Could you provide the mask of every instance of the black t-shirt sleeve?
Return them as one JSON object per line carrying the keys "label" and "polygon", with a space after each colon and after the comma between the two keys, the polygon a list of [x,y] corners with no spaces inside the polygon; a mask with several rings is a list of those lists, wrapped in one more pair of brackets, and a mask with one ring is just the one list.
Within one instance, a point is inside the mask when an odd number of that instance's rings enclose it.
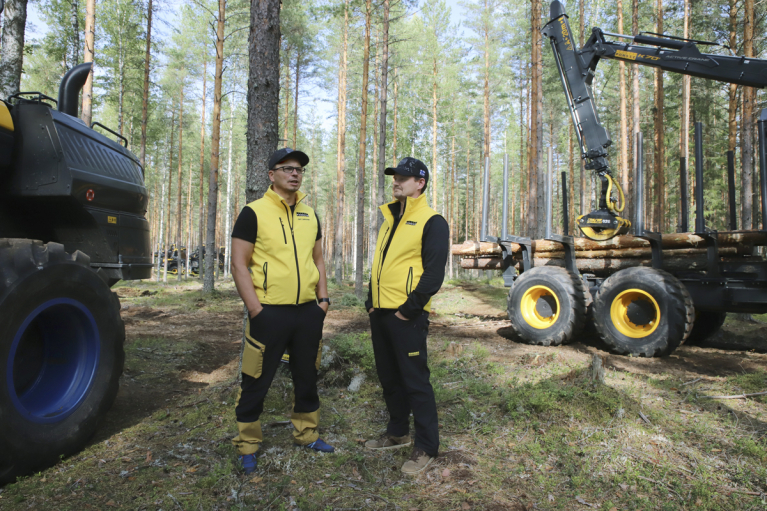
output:
{"label": "black t-shirt sleeve", "polygon": [[317,233],[316,240],[320,240],[322,237],[321,225],[320,222],[319,217],[318,217],[315,212],[315,215],[317,219]]}
{"label": "black t-shirt sleeve", "polygon": [[410,320],[418,315],[429,300],[440,288],[444,280],[445,270],[449,252],[449,227],[445,219],[439,215],[435,215],[428,220],[424,227],[422,242],[422,262],[424,270],[417,286],[408,296],[407,301],[399,307],[399,312]]}
{"label": "black t-shirt sleeve", "polygon": [[233,227],[231,237],[241,239],[250,243],[255,244],[257,236],[257,215],[252,208],[245,206],[239,215]]}

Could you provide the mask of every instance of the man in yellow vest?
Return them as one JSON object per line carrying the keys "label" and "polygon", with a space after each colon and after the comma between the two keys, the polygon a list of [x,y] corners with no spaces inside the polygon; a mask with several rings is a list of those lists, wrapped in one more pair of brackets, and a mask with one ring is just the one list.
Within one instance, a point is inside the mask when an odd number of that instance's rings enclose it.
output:
{"label": "man in yellow vest", "polygon": [[414,475],[423,472],[438,454],[439,440],[437,410],[427,362],[427,339],[431,298],[442,287],[449,246],[449,229],[446,220],[429,207],[424,193],[429,177],[428,168],[416,158],[405,157],[395,168],[387,168],[384,174],[393,175],[393,193],[395,200],[380,207],[384,220],[378,235],[366,308],[369,312],[376,367],[390,417],[386,432],[381,438],[367,441],[367,449],[395,449],[411,445],[409,430],[409,416],[413,412],[415,435],[411,456],[401,469],[404,474]]}
{"label": "man in yellow vest", "polygon": [[292,375],[295,401],[291,418],[295,443],[322,452],[333,452],[334,448],[320,439],[317,431],[320,405],[317,389],[317,373],[320,356],[323,322],[330,303],[328,296],[319,220],[312,208],[302,202],[306,195],[299,190],[309,157],[302,152],[286,148],[274,153],[270,159],[268,174],[272,184],[263,197],[247,205],[239,215],[232,232],[232,275],[239,294],[249,312],[242,363],[242,383],[235,410],[239,435],[233,439],[241,465],[247,475],[257,469],[256,454],[263,440],[260,421],[264,400],[286,348],[290,349],[289,367]]}

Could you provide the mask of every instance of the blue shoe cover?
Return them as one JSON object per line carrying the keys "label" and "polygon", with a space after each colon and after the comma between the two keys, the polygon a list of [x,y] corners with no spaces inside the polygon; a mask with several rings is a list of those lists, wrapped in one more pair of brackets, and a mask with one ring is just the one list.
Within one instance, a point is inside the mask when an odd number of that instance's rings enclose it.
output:
{"label": "blue shoe cover", "polygon": [[317,440],[311,443],[306,445],[305,447],[321,452],[331,453],[335,451],[334,447],[326,443],[321,439],[318,438]]}
{"label": "blue shoe cover", "polygon": [[257,467],[257,459],[255,454],[250,454],[246,455],[242,455],[238,457],[241,465],[246,475],[250,474],[256,471]]}

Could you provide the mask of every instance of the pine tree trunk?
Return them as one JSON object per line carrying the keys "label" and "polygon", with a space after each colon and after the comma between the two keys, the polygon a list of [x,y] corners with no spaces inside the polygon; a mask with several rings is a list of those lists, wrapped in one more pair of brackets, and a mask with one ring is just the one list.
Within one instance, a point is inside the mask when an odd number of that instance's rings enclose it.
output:
{"label": "pine tree trunk", "polygon": [[[86,0],[85,37],[84,62],[94,62],[95,48],[95,0]],[[92,70],[84,85],[82,95],[82,107],[81,117],[87,126],[91,126],[92,116],[93,74]],[[147,38],[147,49],[149,46],[149,40],[151,36],[150,28],[149,27]],[[144,153],[142,153],[142,167],[144,164]],[[151,12],[149,13],[149,22],[151,26]]]}
{"label": "pine tree trunk", "polygon": [[467,117],[466,136],[466,168],[465,189],[464,212],[464,239],[470,239],[470,234],[469,225],[470,219],[469,210],[470,204],[469,200],[470,188],[470,175],[471,171],[470,166],[470,119]]}
{"label": "pine tree trunk", "polygon": [[283,143],[286,148],[288,146],[289,120],[291,88],[290,58],[290,46],[288,46],[285,51],[286,59],[286,66],[285,79],[286,77],[285,94],[284,118],[283,139]]}
{"label": "pine tree trunk", "polygon": [[[164,242],[163,242],[166,252],[170,244],[170,234],[172,223],[171,205],[173,174],[173,166],[175,118],[175,109],[172,112],[170,140],[169,158],[168,171],[168,184],[166,216],[165,224],[164,228],[165,232]],[[163,279],[164,283],[167,283],[167,254],[164,259],[164,270]]]}
{"label": "pine tree trunk", "polygon": [[[529,104],[524,104],[528,98],[529,84],[526,76],[524,85],[519,95],[520,107],[519,125],[520,135],[520,147],[519,151],[520,171],[519,209],[520,211],[520,222],[519,235],[525,236],[527,232],[526,212],[527,206],[526,196],[527,194],[527,178],[528,174],[525,169],[529,168],[529,163],[526,159],[526,154],[525,149],[528,130],[527,113],[529,109]],[[527,166],[522,162],[527,162]]]}
{"label": "pine tree trunk", "polygon": [[575,194],[574,171],[574,146],[573,127],[572,123],[569,123],[568,135],[569,153],[568,169],[569,177],[569,194],[568,209],[569,223],[568,227],[569,231],[569,235],[573,236],[575,233]]}
{"label": "pine tree trunk", "polygon": [[294,114],[293,133],[293,149],[297,148],[297,137],[298,115],[299,84],[300,77],[300,73],[301,55],[300,49],[297,49],[296,54],[295,84]]}
{"label": "pine tree trunk", "polygon": [[233,172],[232,165],[233,137],[234,133],[233,129],[234,115],[234,102],[230,100],[230,121],[228,137],[229,138],[228,145],[227,180],[225,219],[225,227],[223,234],[225,237],[225,247],[224,278],[228,277],[229,273],[229,267],[231,259],[231,224],[232,212],[231,207],[232,191],[232,176]]}
{"label": "pine tree trunk", "polygon": [[[432,190],[432,208],[436,210],[437,208],[437,91],[438,87],[437,80],[437,61],[436,56],[433,59],[433,68],[432,77],[433,81],[432,92],[432,165],[430,178]],[[486,94],[490,90],[487,89]]]}
{"label": "pine tree trunk", "polygon": [[162,183],[161,194],[158,198],[158,203],[160,207],[160,212],[158,220],[158,229],[159,231],[157,239],[158,256],[155,274],[155,281],[159,284],[161,271],[159,270],[162,264],[167,272],[167,265],[165,253],[166,245],[165,212],[166,214],[164,196],[165,198],[166,180],[162,175]]}
{"label": "pine tree trunk", "polygon": [[364,269],[363,262],[364,218],[365,188],[366,131],[368,100],[369,62],[371,21],[372,11],[371,0],[366,0],[365,21],[365,31],[363,53],[362,88],[361,93],[361,113],[358,157],[357,206],[355,241],[356,252],[355,257],[355,293],[361,300],[364,296],[363,289],[363,273]]}
{"label": "pine tree trunk", "polygon": [[278,126],[280,53],[280,0],[265,0],[250,3],[249,71],[247,104],[248,108],[246,202],[250,202],[259,198],[267,191],[270,183],[266,172],[269,158],[278,146]]}
{"label": "pine tree trunk", "polygon": [[27,13],[27,0],[9,0],[5,3],[4,12],[4,22],[2,28],[2,46],[0,46],[0,98],[7,98],[19,92],[25,37],[25,28]]}
{"label": "pine tree trunk", "polygon": [[179,134],[178,141],[179,145],[178,150],[178,161],[177,180],[179,184],[177,195],[177,221],[175,238],[175,242],[180,244],[182,240],[181,235],[181,227],[182,223],[181,206],[182,190],[180,185],[182,181],[182,166],[183,160],[182,156],[183,146],[183,113],[184,91],[182,86],[181,88],[179,106],[180,104],[179,119]]}
{"label": "pine tree trunk", "polygon": [[214,269],[218,267],[216,253],[216,228],[218,189],[219,157],[221,112],[221,96],[223,69],[224,31],[226,0],[218,0],[218,14],[216,36],[216,48],[213,115],[211,141],[211,157],[209,179],[206,243],[206,255],[205,260],[206,268],[205,277],[203,281],[203,294],[211,293],[214,289]]}
{"label": "pine tree trunk", "polygon": [[[620,146],[620,169],[619,167],[620,182],[625,194],[628,190],[628,180],[629,176],[628,157],[628,146],[627,142],[628,138],[627,127],[627,95],[625,73],[625,63],[621,60],[619,64],[620,124],[620,132],[619,136]],[[622,0],[617,0],[618,33],[623,33],[623,4]]]}
{"label": "pine tree trunk", "polygon": [[125,55],[124,32],[125,22],[123,16],[123,7],[120,0],[117,0],[117,6],[118,38],[118,80],[119,84],[118,101],[118,132],[123,136],[124,97],[125,93]]}
{"label": "pine tree trunk", "polygon": [[374,63],[374,81],[375,93],[374,98],[373,135],[373,149],[372,174],[370,179],[371,199],[370,201],[369,222],[367,230],[368,250],[367,265],[372,267],[373,256],[375,248],[377,230],[375,230],[378,200],[377,195],[378,180],[377,171],[379,164],[379,145],[375,143],[375,129],[377,125],[379,112],[379,102],[381,91],[380,87],[379,64],[379,39],[377,35],[375,44],[376,52]]}
{"label": "pine tree trunk", "polygon": [[[449,221],[450,243],[454,243],[455,227],[455,179],[456,181],[455,168],[456,153],[455,146],[455,117],[453,118],[452,131],[453,135],[452,137],[451,156],[450,175],[449,184],[450,188],[449,211],[448,217]],[[450,255],[449,264],[449,274],[452,279],[454,275],[453,264],[454,258]]]}
{"label": "pine tree trunk", "polygon": [[394,93],[393,91],[394,99],[393,124],[393,128],[392,161],[392,166],[395,168],[398,162],[397,149],[397,133],[398,111],[398,89],[397,72],[398,70],[396,66],[394,69]]}
{"label": "pine tree trunk", "polygon": [[[754,175],[753,154],[754,122],[753,115],[756,96],[754,87],[743,87],[742,98],[743,107],[742,114],[741,162],[742,166],[742,229],[754,229],[753,218],[753,193]],[[754,57],[754,0],[745,0],[744,9],[744,57]]]}
{"label": "pine tree trunk", "polygon": [[337,284],[341,286],[343,279],[344,249],[344,229],[345,209],[344,205],[345,193],[345,186],[344,179],[346,170],[345,159],[346,129],[346,112],[348,52],[349,0],[345,0],[343,48],[340,56],[339,77],[338,119],[337,172],[337,213],[335,219],[336,224],[335,247],[334,253],[335,279]]}
{"label": "pine tree trunk", "polygon": [[[690,112],[690,89],[691,85],[690,76],[684,74],[683,79],[682,102],[682,108],[680,138],[680,148],[681,156],[687,162],[685,171],[686,175],[683,179],[680,175],[680,180],[684,179],[685,182],[689,183],[689,136]],[[691,0],[684,0],[683,38],[689,38],[690,11],[691,7]],[[678,217],[681,226],[681,212],[682,208],[680,206]],[[681,200],[681,183],[680,181],[680,202]]]}
{"label": "pine tree trunk", "polygon": [[186,230],[186,240],[185,247],[186,245],[185,274],[185,280],[188,280],[190,268],[190,259],[193,240],[192,204],[192,181],[193,175],[191,162],[188,171],[189,176],[188,183],[186,217],[187,221]]}
{"label": "pine tree trunk", "polygon": [[389,37],[389,4],[390,0],[384,0],[383,4],[384,8],[383,19],[381,68],[380,101],[379,136],[378,163],[377,172],[378,200],[373,205],[376,220],[374,229],[371,221],[371,229],[376,236],[383,221],[383,216],[379,212],[377,206],[384,204],[388,200],[385,196],[385,177],[384,172],[386,165],[386,137],[387,115],[388,77]]}
{"label": "pine tree trunk", "polygon": [[[153,8],[153,0],[148,0],[147,17],[146,48],[145,53],[142,104],[141,142],[140,155],[141,166],[145,168],[147,130],[148,114],[149,80],[150,65],[151,57],[151,36]],[[83,106],[85,104],[85,95],[83,99]],[[89,52],[86,48],[86,54]],[[86,109],[83,107],[83,112]]]}
{"label": "pine tree trunk", "polygon": [[199,205],[198,240],[198,270],[200,280],[204,280],[204,268],[203,261],[204,239],[204,166],[205,126],[207,83],[207,53],[203,61],[203,70],[202,109],[201,115],[200,134],[199,174]]}
{"label": "pine tree trunk", "polygon": [[[484,0],[483,32],[484,42],[484,73],[483,78],[484,82],[483,95],[483,142],[484,146],[482,166],[484,166],[485,159],[490,157],[490,88],[489,84],[490,62],[490,55],[489,36],[492,12],[490,13],[488,0]],[[435,83],[434,85],[436,98],[436,59],[434,65]],[[533,35],[533,41],[537,41],[534,33]],[[534,5],[540,0],[533,0]]]}
{"label": "pine tree trunk", "polygon": [[[581,157],[580,162],[579,176],[580,178],[579,214],[587,214],[591,209],[587,202],[587,180],[585,166],[585,161]],[[584,44],[585,30],[585,0],[579,0],[579,48],[583,48]],[[578,146],[578,152],[582,153],[582,148]]]}
{"label": "pine tree trunk", "polygon": [[[177,179],[178,183],[177,200],[177,221],[175,241],[179,246],[179,250],[182,243],[181,231],[182,219],[182,209],[181,205],[182,193],[182,165],[183,161],[182,157],[183,141],[183,100],[184,96],[183,85],[182,86],[180,96],[179,137],[178,162],[178,168]],[[181,280],[182,274],[180,260],[180,254],[179,252],[178,271],[178,280]]]}
{"label": "pine tree trunk", "polygon": [[[655,173],[654,186],[654,197],[655,201],[654,216],[654,227],[660,232],[664,232],[664,222],[666,213],[664,196],[665,186],[665,147],[664,124],[664,104],[663,71],[655,68],[654,91],[654,105],[653,109],[654,119],[654,169]],[[656,33],[663,33],[663,21],[664,13],[662,0],[656,0]]]}
{"label": "pine tree trunk", "polygon": [[537,206],[535,214],[536,237],[542,237],[545,230],[545,204],[544,195],[545,189],[544,185],[543,158],[543,96],[542,81],[543,67],[541,45],[541,0],[533,0],[533,35],[532,39],[535,50],[535,58],[533,62],[535,69],[534,77],[535,97],[535,114],[533,118],[535,134],[530,149],[534,151],[534,162],[536,185],[535,189],[530,189],[535,195]]}

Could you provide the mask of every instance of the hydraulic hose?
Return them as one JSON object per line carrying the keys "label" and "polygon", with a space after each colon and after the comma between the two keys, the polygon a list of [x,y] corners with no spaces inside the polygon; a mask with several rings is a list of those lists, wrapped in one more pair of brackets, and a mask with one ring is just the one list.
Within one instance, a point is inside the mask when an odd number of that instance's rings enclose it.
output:
{"label": "hydraulic hose", "polygon": [[[620,213],[625,209],[625,196],[623,191],[618,182],[613,179],[609,174],[604,174],[608,181],[608,187],[606,193],[607,202],[608,208],[611,212],[615,214]],[[619,198],[620,198],[618,202],[612,201],[610,197],[613,185],[618,190]],[[620,207],[616,206],[616,204],[620,204]]]}

